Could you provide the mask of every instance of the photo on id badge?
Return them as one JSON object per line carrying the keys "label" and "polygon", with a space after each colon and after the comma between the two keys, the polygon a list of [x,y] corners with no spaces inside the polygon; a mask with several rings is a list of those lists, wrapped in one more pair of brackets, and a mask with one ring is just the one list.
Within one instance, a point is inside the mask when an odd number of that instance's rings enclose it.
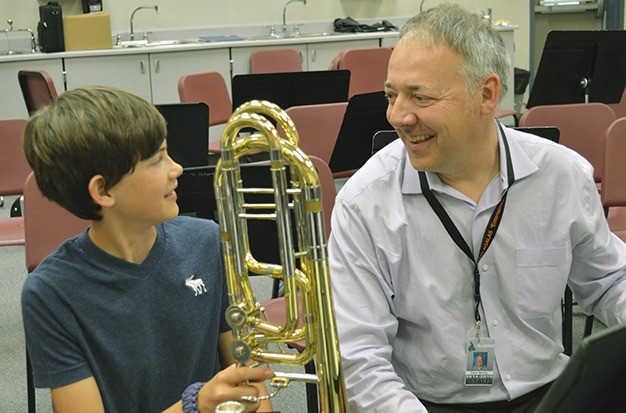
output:
{"label": "photo on id badge", "polygon": [[493,384],[493,369],[494,347],[494,342],[492,339],[484,338],[482,339],[470,339],[467,343],[467,362],[465,376],[465,386],[489,386]]}

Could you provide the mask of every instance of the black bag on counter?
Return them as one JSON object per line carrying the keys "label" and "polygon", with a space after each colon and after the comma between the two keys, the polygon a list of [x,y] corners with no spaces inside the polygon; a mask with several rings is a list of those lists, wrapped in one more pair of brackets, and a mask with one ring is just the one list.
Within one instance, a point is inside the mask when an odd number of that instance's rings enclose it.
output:
{"label": "black bag on counter", "polygon": [[65,50],[64,41],[62,9],[58,2],[49,2],[45,5],[39,6],[39,10],[40,20],[37,27],[38,33],[38,41],[41,52],[49,53],[50,52],[60,52]]}
{"label": "black bag on counter", "polygon": [[355,20],[350,17],[344,18],[338,18],[334,20],[334,31],[341,33],[357,33],[368,32],[391,31],[398,31],[397,27],[385,20],[382,21],[382,23],[376,23],[372,25],[362,24]]}

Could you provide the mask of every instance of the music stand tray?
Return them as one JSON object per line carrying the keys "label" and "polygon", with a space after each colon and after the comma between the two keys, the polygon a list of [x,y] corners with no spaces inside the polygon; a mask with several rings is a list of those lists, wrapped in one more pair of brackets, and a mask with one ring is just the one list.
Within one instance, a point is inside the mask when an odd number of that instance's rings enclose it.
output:
{"label": "music stand tray", "polygon": [[626,84],[626,31],[618,30],[610,31],[552,31],[548,34],[540,62],[529,97],[527,108],[540,105],[597,102],[608,104],[619,103]]}
{"label": "music stand tray", "polygon": [[350,75],[349,70],[327,70],[323,71],[284,72],[276,73],[246,74],[233,76],[232,83],[233,110],[242,104],[252,100],[267,100],[284,109],[294,106],[329,103],[344,102],[348,100],[348,94]]}
{"label": "music stand tray", "polygon": [[330,159],[329,166],[333,173],[348,171],[360,168],[372,156],[372,138],[378,131],[393,129],[385,117],[388,104],[383,91],[355,95],[349,100],[341,127]]}
{"label": "music stand tray", "polygon": [[170,104],[157,104],[156,107],[165,119],[167,124],[167,139],[169,155],[178,163],[184,167],[190,167],[208,165],[209,161],[208,145],[209,143],[209,109],[207,103],[174,103]]}

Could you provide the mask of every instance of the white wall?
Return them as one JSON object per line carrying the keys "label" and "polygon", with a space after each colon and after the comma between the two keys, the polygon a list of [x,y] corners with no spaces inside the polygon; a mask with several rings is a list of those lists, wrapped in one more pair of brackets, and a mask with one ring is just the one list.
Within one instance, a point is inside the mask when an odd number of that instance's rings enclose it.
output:
{"label": "white wall", "polygon": [[[219,26],[226,27],[241,25],[257,25],[280,24],[285,0],[103,0],[104,11],[110,13],[113,32],[128,32],[130,15],[137,6],[156,4],[160,10],[159,15],[145,9],[135,15],[135,27],[137,31],[211,27]],[[349,16],[355,19],[374,19],[381,20],[388,17],[409,17],[419,12],[421,0],[308,0],[306,7],[299,3],[291,4],[288,9],[288,21],[301,23],[326,21],[331,22],[336,18]],[[520,27],[515,32],[515,66],[528,69],[529,65],[529,0],[459,0],[470,9],[485,10],[491,6],[494,20],[505,19]],[[0,28],[4,28],[8,17],[13,19],[15,28],[28,27],[36,31],[39,4],[46,4],[48,0],[0,0]],[[82,0],[57,0],[62,7],[64,15],[82,14]],[[442,2],[441,0],[424,0],[425,9]]]}

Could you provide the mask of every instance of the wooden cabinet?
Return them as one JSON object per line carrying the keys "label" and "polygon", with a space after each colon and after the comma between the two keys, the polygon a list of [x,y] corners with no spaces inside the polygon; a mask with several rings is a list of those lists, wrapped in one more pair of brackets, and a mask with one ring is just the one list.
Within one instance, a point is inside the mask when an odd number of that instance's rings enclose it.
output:
{"label": "wooden cabinet", "polygon": [[53,80],[58,93],[62,93],[64,89],[63,70],[62,58],[53,58],[51,59],[37,59],[6,61],[0,64],[0,97],[0,118],[4,119],[13,118],[28,118],[28,114],[21,90],[19,86],[18,78],[17,74],[19,70],[26,69],[34,69],[43,70],[49,73]]}
{"label": "wooden cabinet", "polygon": [[65,58],[66,82],[66,89],[70,90],[82,86],[95,85],[116,87],[135,94],[147,100],[152,101],[149,54],[142,54],[110,55]]}
{"label": "wooden cabinet", "polygon": [[151,85],[152,91],[152,102],[156,104],[161,103],[175,103],[180,101],[177,86],[179,78],[184,75],[188,74],[212,71],[218,72],[223,76],[226,81],[228,88],[230,88],[230,63],[229,48],[222,49],[207,49],[199,51],[189,51],[154,53],[150,54]]}
{"label": "wooden cabinet", "polygon": [[223,49],[207,49],[192,51],[160,52],[150,52],[135,54],[65,58],[65,65],[68,90],[81,86],[96,84],[100,85],[117,87],[138,95],[153,103],[173,103],[180,102],[177,87],[178,79],[185,74],[209,71],[218,71],[228,80],[230,76],[229,54],[228,49]]}

